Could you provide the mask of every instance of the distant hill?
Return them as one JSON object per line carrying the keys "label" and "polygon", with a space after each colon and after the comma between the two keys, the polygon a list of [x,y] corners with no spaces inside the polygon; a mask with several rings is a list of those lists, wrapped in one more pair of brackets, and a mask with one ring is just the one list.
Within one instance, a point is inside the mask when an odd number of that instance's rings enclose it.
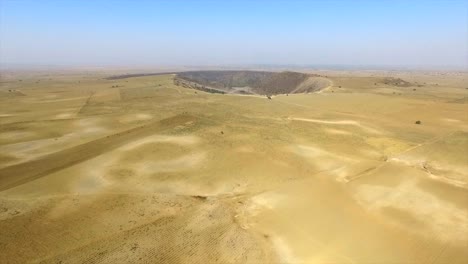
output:
{"label": "distant hill", "polygon": [[385,78],[380,82],[386,85],[400,87],[406,87],[415,86],[417,85],[410,82],[404,80],[400,78],[388,77],[389,78]]}
{"label": "distant hill", "polygon": [[319,91],[331,85],[331,81],[326,78],[316,75],[288,71],[282,72],[248,71],[191,71],[178,73],[174,81],[178,85],[211,92],[228,93],[251,94],[273,95],[277,94],[300,93]]}

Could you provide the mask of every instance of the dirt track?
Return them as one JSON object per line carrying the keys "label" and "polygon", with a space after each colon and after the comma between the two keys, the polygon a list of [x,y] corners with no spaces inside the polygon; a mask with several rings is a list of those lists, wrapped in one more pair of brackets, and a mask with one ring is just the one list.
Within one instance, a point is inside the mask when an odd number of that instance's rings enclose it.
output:
{"label": "dirt track", "polygon": [[42,157],[38,159],[0,169],[0,192],[28,182],[62,169],[92,158],[123,145],[136,139],[182,125],[188,122],[195,122],[196,117],[183,114],[139,127],[135,128],[115,134],[67,149],[48,155]]}

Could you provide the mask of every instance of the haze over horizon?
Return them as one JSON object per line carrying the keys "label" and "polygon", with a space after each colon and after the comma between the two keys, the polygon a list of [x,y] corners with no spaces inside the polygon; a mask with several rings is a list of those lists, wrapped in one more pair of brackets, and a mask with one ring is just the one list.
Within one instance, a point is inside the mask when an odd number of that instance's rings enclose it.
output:
{"label": "haze over horizon", "polygon": [[55,65],[103,65],[107,66],[124,65],[228,65],[251,64],[312,65],[344,65],[357,66],[364,65],[413,67],[418,66],[441,68],[449,67],[468,69],[468,1],[461,1],[254,1],[237,1],[228,3],[216,1],[143,1],[136,5],[131,1],[18,1],[0,0],[0,64]]}

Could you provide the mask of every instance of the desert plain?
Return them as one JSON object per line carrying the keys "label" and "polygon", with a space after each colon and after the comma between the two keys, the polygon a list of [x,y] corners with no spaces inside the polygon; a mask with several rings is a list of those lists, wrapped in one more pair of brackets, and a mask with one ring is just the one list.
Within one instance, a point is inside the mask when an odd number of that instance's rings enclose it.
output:
{"label": "desert plain", "polygon": [[34,72],[12,71],[2,73],[0,88],[0,259],[2,263],[365,263],[468,263],[468,72],[372,71],[304,71],[319,75],[327,86],[290,93],[261,94],[211,93],[176,82],[177,73],[112,77],[120,74],[100,71]]}

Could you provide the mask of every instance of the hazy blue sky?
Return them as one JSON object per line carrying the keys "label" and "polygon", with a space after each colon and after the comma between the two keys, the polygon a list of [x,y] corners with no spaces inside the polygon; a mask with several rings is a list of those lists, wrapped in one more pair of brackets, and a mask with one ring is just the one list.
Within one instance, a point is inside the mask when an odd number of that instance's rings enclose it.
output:
{"label": "hazy blue sky", "polygon": [[394,1],[390,0],[272,1],[213,1],[182,0],[169,1],[77,0],[73,1],[61,0],[50,1],[46,0],[0,0],[0,63],[66,65],[170,65],[263,64],[292,64],[397,65],[449,66],[466,67],[468,58],[468,0],[419,0]]}

